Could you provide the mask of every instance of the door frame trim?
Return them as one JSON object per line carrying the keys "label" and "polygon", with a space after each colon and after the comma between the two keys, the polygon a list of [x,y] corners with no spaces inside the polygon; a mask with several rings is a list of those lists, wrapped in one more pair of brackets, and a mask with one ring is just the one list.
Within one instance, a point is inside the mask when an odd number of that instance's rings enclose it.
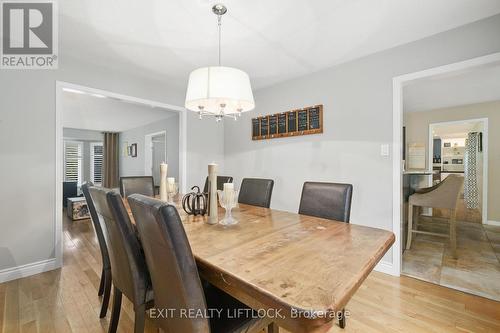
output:
{"label": "door frame trim", "polygon": [[105,96],[109,98],[118,99],[127,102],[146,105],[152,107],[164,109],[167,111],[173,111],[179,113],[179,186],[181,193],[185,193],[187,178],[187,172],[186,168],[187,162],[187,116],[186,109],[180,106],[118,93],[112,91],[99,89],[78,84],[56,80],[55,83],[55,98],[56,102],[55,123],[55,201],[54,206],[55,226],[54,231],[55,253],[55,268],[61,267],[63,263],[63,235],[62,216],[63,212],[62,201],[63,161],[62,163],[63,125],[63,107],[62,103],[63,89],[65,88],[82,91],[88,94],[96,94]]}
{"label": "door frame trim", "polygon": [[398,76],[393,78],[393,167],[392,165],[393,173],[393,224],[392,228],[396,238],[393,248],[393,266],[392,275],[399,276],[401,272],[402,262],[402,257],[401,253],[402,245],[401,243],[402,239],[401,235],[403,219],[402,212],[403,197],[402,184],[403,169],[402,152],[403,103],[403,87],[409,84],[410,82],[435,76],[444,75],[455,72],[465,71],[490,65],[500,63],[500,52],[478,57],[463,61]]}

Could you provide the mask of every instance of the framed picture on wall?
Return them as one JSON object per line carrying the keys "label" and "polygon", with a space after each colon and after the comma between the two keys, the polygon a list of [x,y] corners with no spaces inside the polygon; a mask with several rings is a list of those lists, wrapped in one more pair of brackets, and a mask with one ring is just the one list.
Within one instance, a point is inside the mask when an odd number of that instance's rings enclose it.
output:
{"label": "framed picture on wall", "polygon": [[130,149],[130,156],[133,157],[137,157],[137,143],[133,143],[135,144],[131,144]]}

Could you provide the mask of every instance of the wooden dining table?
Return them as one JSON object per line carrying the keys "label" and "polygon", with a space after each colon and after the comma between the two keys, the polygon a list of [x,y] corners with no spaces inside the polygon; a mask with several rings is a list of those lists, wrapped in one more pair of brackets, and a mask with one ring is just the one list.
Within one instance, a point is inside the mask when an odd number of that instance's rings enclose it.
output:
{"label": "wooden dining table", "polygon": [[[375,266],[395,241],[394,233],[385,230],[298,214],[284,211],[241,204],[233,210],[233,217],[239,221],[237,225],[228,226],[207,224],[208,217],[188,215],[183,210],[178,196],[175,203],[181,218],[202,278],[256,310],[271,317],[276,324],[292,332],[326,332],[336,321],[336,317]],[[219,207],[219,221],[224,217],[224,209]],[[127,209],[134,223],[128,203],[124,200]]]}

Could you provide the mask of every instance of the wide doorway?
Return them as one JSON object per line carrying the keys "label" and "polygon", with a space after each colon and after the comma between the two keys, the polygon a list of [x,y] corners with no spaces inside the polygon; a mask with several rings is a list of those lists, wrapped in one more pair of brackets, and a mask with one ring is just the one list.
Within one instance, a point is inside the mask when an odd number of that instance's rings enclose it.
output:
{"label": "wide doorway", "polygon": [[500,212],[495,201],[500,195],[497,191],[500,167],[495,156],[500,149],[500,91],[500,63],[486,65],[443,73],[408,82],[403,89],[403,170],[402,183],[403,203],[401,236],[402,240],[402,261],[401,274],[462,291],[500,301],[500,222]]}
{"label": "wide doorway", "polygon": [[133,177],[154,176],[159,183],[157,170],[161,161],[169,164],[169,177],[175,178],[181,188],[185,182],[185,149],[186,139],[184,130],[186,120],[183,108],[130,96],[64,82],[57,82],[56,97],[56,205],[56,221],[55,238],[57,243],[56,260],[62,265],[62,252],[63,214],[70,223],[66,226],[77,228],[92,228],[89,212],[81,188],[85,182],[91,182],[95,185],[118,189],[120,177]]}

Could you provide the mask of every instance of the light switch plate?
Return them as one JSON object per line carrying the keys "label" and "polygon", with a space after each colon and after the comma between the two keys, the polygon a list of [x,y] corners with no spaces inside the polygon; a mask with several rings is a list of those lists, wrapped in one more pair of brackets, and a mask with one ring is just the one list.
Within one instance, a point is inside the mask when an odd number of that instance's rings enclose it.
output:
{"label": "light switch plate", "polygon": [[381,156],[389,156],[389,144],[382,144],[381,146],[381,150],[380,152]]}

